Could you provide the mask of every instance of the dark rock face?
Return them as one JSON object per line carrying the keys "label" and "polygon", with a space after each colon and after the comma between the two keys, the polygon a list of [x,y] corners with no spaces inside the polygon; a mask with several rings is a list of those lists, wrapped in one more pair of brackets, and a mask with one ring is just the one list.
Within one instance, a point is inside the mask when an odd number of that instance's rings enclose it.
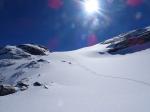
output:
{"label": "dark rock face", "polygon": [[8,85],[0,85],[0,96],[3,96],[15,93],[16,92],[18,91],[16,90],[15,87]]}
{"label": "dark rock face", "polygon": [[110,44],[107,46],[108,50],[107,52],[111,54],[124,54],[136,52],[142,50],[149,48],[150,48],[150,30],[149,30],[150,28],[142,28],[144,29],[139,29],[126,33],[120,35],[114,38],[108,40],[102,43],[103,44]]}
{"label": "dark rock face", "polygon": [[45,48],[40,46],[30,45],[19,45],[16,47],[20,48],[24,51],[30,54],[35,55],[46,55],[46,51],[47,51],[49,50]]}

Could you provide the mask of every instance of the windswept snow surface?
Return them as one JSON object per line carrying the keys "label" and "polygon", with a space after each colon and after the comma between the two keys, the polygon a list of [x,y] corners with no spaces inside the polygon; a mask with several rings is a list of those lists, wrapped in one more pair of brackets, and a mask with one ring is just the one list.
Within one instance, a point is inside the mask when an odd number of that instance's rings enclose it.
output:
{"label": "windswept snow surface", "polygon": [[[29,78],[30,88],[24,91],[20,91],[14,94],[6,96],[0,97],[0,112],[150,112],[150,53],[150,49],[145,50],[131,54],[121,55],[100,54],[98,53],[100,49],[104,49],[105,45],[98,44],[94,46],[85,48],[79,50],[67,52],[55,52],[45,56],[37,56],[29,60],[25,59],[17,60],[10,60],[16,64],[6,67],[1,67],[0,72],[6,76],[7,81],[6,79],[5,83],[16,83],[16,79],[10,79],[12,74],[19,72],[23,72],[22,78]],[[36,66],[26,67],[24,64],[26,64],[39,59],[43,59],[50,63],[38,63]],[[36,81],[38,81],[48,86],[48,90],[41,87],[35,87],[31,85]],[[16,69],[19,65],[21,68]]]}

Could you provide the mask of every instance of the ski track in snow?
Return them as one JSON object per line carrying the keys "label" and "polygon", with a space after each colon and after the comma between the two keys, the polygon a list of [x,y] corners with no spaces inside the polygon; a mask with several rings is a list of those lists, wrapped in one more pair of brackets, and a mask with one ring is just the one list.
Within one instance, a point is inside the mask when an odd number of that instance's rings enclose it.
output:
{"label": "ski track in snow", "polygon": [[111,75],[106,75],[98,73],[95,71],[82,64],[70,55],[65,55],[68,57],[72,59],[73,60],[75,61],[73,62],[77,62],[75,63],[83,69],[89,72],[94,75],[99,76],[97,77],[102,77],[116,79],[125,80],[140,84],[147,86],[149,86],[150,88],[150,83],[143,81],[130,78],[124,77],[115,76]]}

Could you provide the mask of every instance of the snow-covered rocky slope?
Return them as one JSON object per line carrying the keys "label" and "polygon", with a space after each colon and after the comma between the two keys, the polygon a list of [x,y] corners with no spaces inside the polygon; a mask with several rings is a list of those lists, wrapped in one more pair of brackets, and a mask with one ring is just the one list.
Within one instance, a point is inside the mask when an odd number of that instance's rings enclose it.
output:
{"label": "snow-covered rocky slope", "polygon": [[[150,58],[150,29],[148,26],[147,28],[136,30],[123,34],[99,44],[90,47],[84,48],[78,50],[67,52],[50,52],[45,48],[41,46],[29,44],[22,45],[16,46],[7,46],[0,48],[0,85],[11,85],[17,89],[16,93],[5,96],[0,96],[0,112],[149,112],[150,110],[149,104],[150,104]],[[28,87],[22,91],[17,85],[20,81],[28,85]],[[35,86],[35,82],[41,83],[40,84]]]}

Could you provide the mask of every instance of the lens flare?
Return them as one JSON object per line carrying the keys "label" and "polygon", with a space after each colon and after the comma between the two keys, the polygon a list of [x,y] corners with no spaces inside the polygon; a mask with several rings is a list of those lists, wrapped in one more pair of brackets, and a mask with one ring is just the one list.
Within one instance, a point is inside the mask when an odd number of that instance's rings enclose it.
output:
{"label": "lens flare", "polygon": [[84,10],[89,14],[94,14],[99,12],[100,6],[98,0],[84,0],[83,2]]}
{"label": "lens flare", "polygon": [[89,31],[87,32],[93,33],[98,30],[98,29],[102,27],[106,27],[109,26],[111,21],[109,16],[108,16],[106,12],[108,12],[104,9],[104,5],[102,1],[100,0],[78,0],[77,2],[81,8],[83,13],[81,13],[82,16],[81,17],[83,21],[81,22],[83,23],[81,23],[84,28],[88,28]]}

